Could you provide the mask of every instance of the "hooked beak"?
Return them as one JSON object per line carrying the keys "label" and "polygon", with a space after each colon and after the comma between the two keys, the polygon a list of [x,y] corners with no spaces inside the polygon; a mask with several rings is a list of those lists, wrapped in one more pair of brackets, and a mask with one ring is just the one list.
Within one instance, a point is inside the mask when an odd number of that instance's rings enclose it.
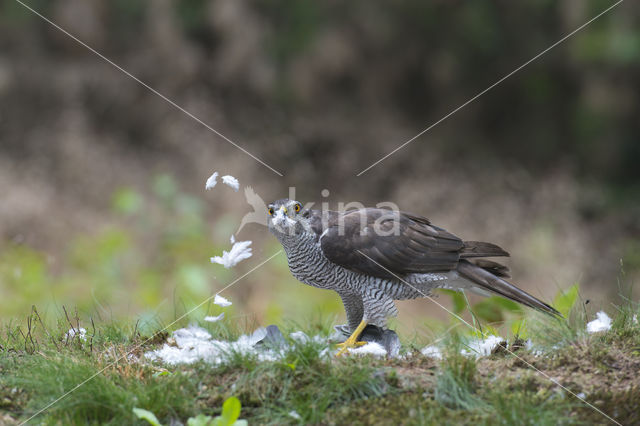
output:
{"label": "hooked beak", "polygon": [[281,206],[274,214],[272,220],[274,224],[275,225],[279,227],[283,227],[287,225],[288,224],[292,224],[294,221],[288,217],[287,213],[288,211],[286,207],[285,206]]}

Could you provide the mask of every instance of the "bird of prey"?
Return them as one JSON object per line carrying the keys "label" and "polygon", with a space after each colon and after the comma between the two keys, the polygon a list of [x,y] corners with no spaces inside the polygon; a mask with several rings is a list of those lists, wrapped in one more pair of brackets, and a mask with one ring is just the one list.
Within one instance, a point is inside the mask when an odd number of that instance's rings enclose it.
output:
{"label": "bird of prey", "polygon": [[510,255],[495,244],[476,241],[464,241],[420,216],[404,212],[375,208],[366,208],[342,212],[311,210],[294,200],[280,199],[268,205],[269,229],[284,247],[291,272],[299,281],[315,287],[334,290],[339,294],[343,302],[351,335],[342,345],[339,356],[349,348],[359,346],[358,338],[368,323],[385,329],[388,317],[398,314],[393,300],[413,299],[428,296],[433,289],[442,288],[460,291],[468,290],[485,296],[495,294],[551,315],[561,316],[557,310],[505,280],[509,276],[507,267],[484,258]]}

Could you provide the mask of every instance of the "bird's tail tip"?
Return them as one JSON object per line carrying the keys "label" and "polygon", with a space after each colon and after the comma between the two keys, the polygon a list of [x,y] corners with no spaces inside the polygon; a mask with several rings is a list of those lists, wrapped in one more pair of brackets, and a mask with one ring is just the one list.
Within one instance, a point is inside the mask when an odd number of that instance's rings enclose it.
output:
{"label": "bird's tail tip", "polygon": [[498,276],[485,269],[466,260],[461,260],[458,265],[458,271],[462,276],[471,281],[480,288],[527,306],[541,312],[557,318],[563,318],[562,314],[550,305],[540,300]]}

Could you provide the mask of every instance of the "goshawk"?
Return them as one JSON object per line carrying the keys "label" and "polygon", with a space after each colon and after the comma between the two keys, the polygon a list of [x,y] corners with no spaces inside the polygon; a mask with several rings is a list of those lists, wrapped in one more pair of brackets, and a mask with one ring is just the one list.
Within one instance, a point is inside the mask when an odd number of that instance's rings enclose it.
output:
{"label": "goshawk", "polygon": [[368,323],[386,329],[387,318],[398,314],[393,300],[413,299],[428,296],[434,288],[443,288],[461,291],[468,290],[485,296],[495,294],[551,315],[560,315],[555,309],[505,280],[509,276],[507,267],[484,258],[510,255],[505,251],[492,243],[473,241],[464,241],[443,229],[431,224],[428,219],[408,213],[376,208],[368,208],[341,212],[304,209],[298,201],[282,199],[268,205],[269,228],[284,247],[291,272],[299,281],[315,287],[334,290],[339,294],[343,302],[351,335],[342,345],[341,354],[348,348],[359,346],[358,338]]}

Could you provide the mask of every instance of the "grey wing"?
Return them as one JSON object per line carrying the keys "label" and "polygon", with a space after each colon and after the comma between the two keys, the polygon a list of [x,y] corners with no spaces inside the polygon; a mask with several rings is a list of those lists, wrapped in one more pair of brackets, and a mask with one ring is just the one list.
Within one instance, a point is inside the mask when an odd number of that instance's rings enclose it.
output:
{"label": "grey wing", "polygon": [[445,230],[432,225],[426,218],[402,212],[394,212],[389,210],[368,208],[348,212],[340,215],[326,230],[320,239],[321,247],[325,256],[331,261],[348,269],[365,274],[383,278],[391,278],[411,273],[420,273],[448,271],[456,268],[464,245],[463,241]]}

